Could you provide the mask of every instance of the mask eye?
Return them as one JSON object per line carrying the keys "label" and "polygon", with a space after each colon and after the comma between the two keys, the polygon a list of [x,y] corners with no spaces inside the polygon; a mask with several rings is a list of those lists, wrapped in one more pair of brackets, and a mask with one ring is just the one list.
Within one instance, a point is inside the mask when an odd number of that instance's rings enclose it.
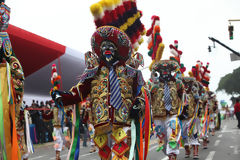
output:
{"label": "mask eye", "polygon": [[102,50],[105,50],[106,48],[106,46],[104,46],[103,45]]}
{"label": "mask eye", "polygon": [[152,74],[154,75],[153,76],[156,78],[157,78],[161,75],[157,72],[156,72]]}
{"label": "mask eye", "polygon": [[151,75],[152,79],[154,82],[158,82],[160,74],[157,72],[152,72]]}

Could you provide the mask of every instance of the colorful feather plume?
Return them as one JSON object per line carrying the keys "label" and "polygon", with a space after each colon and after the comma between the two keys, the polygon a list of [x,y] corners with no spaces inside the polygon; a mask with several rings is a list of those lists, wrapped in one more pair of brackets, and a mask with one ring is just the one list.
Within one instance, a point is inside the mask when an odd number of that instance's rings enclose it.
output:
{"label": "colorful feather plume", "polygon": [[186,70],[186,67],[185,69],[183,62],[182,64],[180,60],[181,60],[182,51],[178,49],[178,42],[179,41],[175,40],[173,45],[171,44],[169,45],[170,51],[173,55],[173,57],[170,57],[170,60],[172,60],[178,63],[180,67],[180,71],[183,75]]}
{"label": "colorful feather plume", "polygon": [[147,36],[149,37],[148,42],[148,47],[149,51],[148,54],[151,58],[152,56],[152,62],[150,66],[149,67],[150,71],[152,69],[152,65],[156,62],[160,60],[162,57],[163,51],[165,46],[164,45],[162,42],[162,38],[160,34],[160,28],[159,24],[160,18],[158,16],[154,15],[153,15],[151,19],[152,19],[152,23],[151,28],[148,29],[146,35]]}
{"label": "colorful feather plume", "polygon": [[141,22],[140,19],[142,16],[142,12],[137,9],[136,0],[102,0],[97,3],[93,4],[90,8],[92,15],[93,15],[95,24],[97,28],[103,26],[113,26],[118,28],[126,33],[130,39],[134,49],[136,52],[139,46],[143,41],[142,35],[146,34],[145,33],[145,29],[144,26]]}
{"label": "colorful feather plume", "polygon": [[208,69],[209,65],[209,63],[205,64],[207,65],[205,66],[204,67],[202,62],[198,60],[196,65],[192,67],[192,72],[190,74],[194,77],[200,82],[201,82],[203,86],[208,87],[210,79],[210,70]]}

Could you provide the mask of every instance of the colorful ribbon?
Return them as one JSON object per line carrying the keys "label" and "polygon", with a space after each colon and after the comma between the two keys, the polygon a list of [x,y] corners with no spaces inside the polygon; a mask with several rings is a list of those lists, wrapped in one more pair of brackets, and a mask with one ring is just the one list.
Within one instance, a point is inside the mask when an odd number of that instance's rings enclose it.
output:
{"label": "colorful ribbon", "polygon": [[133,119],[131,122],[131,144],[130,151],[129,160],[132,160],[134,155],[134,150],[136,142],[136,127],[135,122]]}
{"label": "colorful ribbon", "polygon": [[[21,156],[20,152],[18,144],[19,145],[17,134],[18,134],[16,129],[15,114],[16,114],[15,111],[15,103],[13,100],[13,104],[12,104],[9,106],[11,111],[12,123],[12,138],[11,143],[12,141],[11,152],[11,156],[12,160],[20,160],[22,155]],[[13,90],[11,90],[11,94],[13,98]],[[11,81],[12,85],[13,87],[13,81]],[[21,142],[24,143],[26,142]]]}
{"label": "colorful ribbon", "polygon": [[30,129],[29,131],[30,126],[29,126],[28,111],[26,110],[24,110],[25,125],[26,129],[26,136],[27,148],[29,153],[34,153],[34,150],[32,142],[30,136]]}
{"label": "colorful ribbon", "polygon": [[3,116],[4,118],[3,105],[2,101],[3,97],[3,93],[4,93],[2,86],[3,86],[2,77],[4,77],[4,72],[3,72],[5,68],[1,65],[0,68],[0,76],[1,74],[0,79],[0,133],[1,145],[0,143],[1,147],[1,151],[2,155],[0,157],[2,158],[0,159],[7,160],[6,150],[5,141],[4,123],[3,118],[4,120]]}
{"label": "colorful ribbon", "polygon": [[193,129],[195,125],[196,118],[198,113],[199,104],[198,102],[195,110],[195,113],[190,123],[189,128],[189,135],[188,133],[189,137],[192,133]]}
{"label": "colorful ribbon", "polygon": [[81,122],[80,121],[79,105],[80,104],[76,104],[74,111],[75,113],[75,125],[73,133],[73,138],[71,139],[73,139],[70,151],[69,152],[70,154],[68,159],[73,160],[77,160],[79,155],[80,147],[79,145],[80,135],[79,127]]}
{"label": "colorful ribbon", "polygon": [[[4,138],[4,144],[6,152],[6,155],[7,159],[11,159],[11,155],[12,139],[10,135],[14,134],[12,133],[11,132],[11,121],[10,116],[11,114],[10,109],[11,109],[8,103],[8,96],[9,96],[7,84],[8,84],[7,79],[7,68],[5,64],[4,67],[1,68],[1,93],[2,101],[1,99],[2,104],[3,114],[3,120],[4,126],[3,128],[5,137]],[[15,114],[14,116],[12,120],[15,120]]]}
{"label": "colorful ribbon", "polygon": [[143,154],[142,147],[143,144],[142,140],[143,136],[142,138],[142,121],[140,118],[136,123],[135,121],[136,125],[136,144],[135,151],[136,149],[135,159],[138,160],[143,160],[143,157],[142,152]]}
{"label": "colorful ribbon", "polygon": [[150,139],[150,128],[151,124],[149,123],[151,123],[150,116],[150,110],[149,103],[147,95],[146,90],[144,90],[145,98],[145,147],[144,156],[144,160],[146,160],[148,152]]}

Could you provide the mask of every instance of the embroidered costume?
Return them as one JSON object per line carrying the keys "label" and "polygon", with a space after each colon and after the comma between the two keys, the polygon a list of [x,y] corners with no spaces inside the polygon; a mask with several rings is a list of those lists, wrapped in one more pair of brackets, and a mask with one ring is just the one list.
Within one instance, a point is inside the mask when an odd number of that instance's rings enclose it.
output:
{"label": "embroidered costume", "polygon": [[[3,2],[5,1],[1,1],[0,8],[1,13],[0,18],[0,54],[0,75],[1,73],[0,80],[0,128],[0,159],[6,160],[13,159],[18,160],[23,159],[27,159],[29,152],[33,151],[30,138],[26,139],[27,145],[25,144],[24,129],[24,118],[26,117],[23,112],[21,112],[23,94],[24,90],[24,76],[21,64],[16,57],[13,51],[9,37],[7,32],[5,32],[8,27],[8,24],[10,16],[10,8]],[[26,134],[29,135],[29,133]]]}
{"label": "embroidered costume", "polygon": [[[141,34],[144,34],[144,27],[140,20],[141,12],[137,10],[136,2],[131,0],[110,1],[101,1],[95,4],[90,7],[97,28],[91,39],[92,52],[85,53],[85,60],[87,68],[81,76],[79,83],[68,92],[64,92],[56,91],[52,92],[53,99],[60,102],[64,105],[76,104],[76,108],[78,108],[78,103],[89,97],[91,110],[89,117],[90,122],[94,127],[94,141],[99,150],[99,155],[103,160],[114,159],[122,160],[127,159],[132,159],[135,151],[137,160],[142,153],[143,148],[142,137],[142,119],[145,108],[146,91],[142,87],[145,83],[143,79],[141,71],[137,69],[139,65],[143,65],[143,60],[141,54],[134,53],[142,42]],[[149,125],[145,125],[145,130],[146,134],[145,139],[146,141],[145,146],[147,151],[149,140]],[[150,112],[149,105],[146,105],[147,111],[146,122],[149,122]],[[74,147],[68,157],[70,159],[74,158]],[[144,158],[147,158],[147,152],[145,152]],[[74,140],[72,146],[75,147]],[[76,115],[76,123],[78,122],[77,117]]]}
{"label": "embroidered costume", "polygon": [[151,78],[148,84],[150,89],[151,97],[151,102],[156,134],[159,138],[159,147],[157,151],[164,149],[164,153],[170,157],[168,158],[172,160],[176,159],[176,155],[179,154],[178,143],[180,136],[180,127],[179,123],[178,114],[182,107],[182,97],[184,93],[184,86],[181,80],[172,75],[180,69],[178,64],[171,60],[161,60],[153,64],[151,75]]}
{"label": "embroidered costume", "polygon": [[198,149],[200,144],[199,141],[199,135],[201,131],[199,115],[199,112],[201,112],[200,97],[201,99],[202,91],[203,87],[200,82],[196,81],[197,80],[193,77],[183,77],[181,78],[183,82],[185,87],[186,99],[186,103],[183,110],[182,115],[181,113],[180,118],[182,121],[182,130],[183,128],[182,137],[184,143],[185,153],[185,157],[187,158],[189,157],[191,152],[190,149],[192,145],[193,151],[193,157],[194,159],[198,159]]}

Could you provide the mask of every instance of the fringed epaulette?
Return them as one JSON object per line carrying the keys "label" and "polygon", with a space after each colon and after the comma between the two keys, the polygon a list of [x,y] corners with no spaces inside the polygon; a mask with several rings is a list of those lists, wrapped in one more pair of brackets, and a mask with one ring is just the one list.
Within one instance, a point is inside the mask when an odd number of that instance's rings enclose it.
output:
{"label": "fringed epaulette", "polygon": [[132,67],[128,65],[126,65],[127,75],[130,77],[136,77],[137,75],[137,82],[139,86],[143,86],[145,83],[143,78],[142,73],[141,71]]}
{"label": "fringed epaulette", "polygon": [[80,76],[80,81],[78,82],[82,83],[87,79],[89,79],[95,76],[98,70],[99,66],[94,67],[96,68],[89,69],[85,69],[84,73]]}
{"label": "fringed epaulette", "polygon": [[13,53],[11,44],[8,33],[6,32],[0,32],[0,49],[3,48],[4,53],[6,57],[8,57],[12,56]]}
{"label": "fringed epaulette", "polygon": [[180,88],[184,88],[184,86],[182,82],[182,80],[178,79],[176,79],[176,83],[178,90]]}

